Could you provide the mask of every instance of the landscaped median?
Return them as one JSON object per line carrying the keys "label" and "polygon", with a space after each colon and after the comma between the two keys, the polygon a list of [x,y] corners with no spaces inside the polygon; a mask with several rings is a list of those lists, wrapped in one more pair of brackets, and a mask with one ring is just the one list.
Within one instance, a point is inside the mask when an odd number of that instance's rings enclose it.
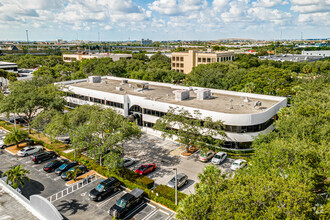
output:
{"label": "landscaped median", "polygon": [[[116,172],[114,172],[100,165],[91,159],[83,155],[79,155],[79,158],[74,158],[73,152],[67,153],[62,152],[68,149],[68,146],[58,141],[52,144],[47,136],[40,134],[30,134],[29,137],[34,140],[36,144],[43,145],[46,149],[51,150],[56,152],[63,157],[68,159],[77,161],[87,167],[91,170],[105,177],[115,177],[126,187],[131,190],[135,188],[139,188],[144,190],[150,199],[167,207],[173,210],[177,210],[177,206],[175,204],[175,191],[171,188],[163,185],[159,185],[154,188],[154,180],[145,176],[136,173],[126,168],[122,168]],[[10,130],[14,126],[9,123],[4,121],[0,121],[0,127]],[[187,195],[179,191],[178,192],[178,203],[187,196]]]}

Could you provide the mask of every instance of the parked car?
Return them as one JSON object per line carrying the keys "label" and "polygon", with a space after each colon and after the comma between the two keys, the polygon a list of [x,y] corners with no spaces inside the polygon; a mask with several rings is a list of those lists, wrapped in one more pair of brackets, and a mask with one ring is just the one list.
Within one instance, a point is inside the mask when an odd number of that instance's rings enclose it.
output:
{"label": "parked car", "polygon": [[4,137],[0,137],[0,148],[3,149],[7,146],[6,145],[4,142],[5,135]]}
{"label": "parked car", "polygon": [[202,162],[206,162],[208,161],[214,156],[215,152],[211,151],[206,151],[208,152],[201,152],[198,158],[198,160],[200,160]]}
{"label": "parked car", "polygon": [[123,161],[123,165],[124,167],[128,167],[134,164],[136,161],[134,158],[124,158]]}
{"label": "parked car", "polygon": [[155,170],[156,168],[156,167],[155,163],[150,163],[152,164],[147,164],[141,165],[136,171],[135,169],[135,173],[137,173],[143,175],[147,174]]}
{"label": "parked car", "polygon": [[43,146],[39,145],[34,145],[36,146],[29,146],[24,148],[17,152],[18,157],[19,156],[23,156],[23,157],[34,154],[35,153],[39,152],[43,150]]}
{"label": "parked car", "polygon": [[123,218],[125,215],[126,214],[132,210],[141,202],[144,197],[145,192],[141,189],[135,188],[135,189],[131,191],[131,192],[124,195],[111,207],[108,214],[116,218]]}
{"label": "parked car", "polygon": [[55,170],[55,174],[59,175],[59,176],[64,172],[65,172],[71,168],[79,164],[77,163],[79,162],[73,161],[75,162],[67,162],[63,163],[60,167]]}
{"label": "parked car", "polygon": [[71,144],[71,142],[70,138],[67,138],[63,140],[63,143],[66,144]]}
{"label": "parked car", "polygon": [[15,124],[15,120],[16,120],[16,124],[25,124],[26,122],[26,118],[24,117],[17,117],[15,118],[17,119],[13,118],[9,120],[11,124],[12,123]]}
{"label": "parked car", "polygon": [[[72,179],[68,177],[68,173],[73,172],[76,166],[75,166],[71,168],[66,171],[67,172],[62,172],[61,177],[62,179],[66,181],[70,180]],[[79,168],[77,172],[77,176],[83,175],[84,174],[88,171],[87,167],[83,165],[79,165],[79,166],[77,165]]]}
{"label": "parked car", "polygon": [[104,197],[110,193],[112,193],[117,192],[120,188],[120,182],[117,178],[113,177],[111,177],[107,179],[98,184],[96,188],[92,189],[89,194],[89,198],[94,201],[99,201],[103,199]]}
{"label": "parked car", "polygon": [[238,159],[234,161],[231,166],[230,169],[234,171],[242,168],[246,166],[247,166],[247,162],[245,160],[241,159]]}
{"label": "parked car", "polygon": [[36,153],[30,156],[31,160],[36,164],[37,164],[50,159],[55,158],[59,155],[55,154],[57,153],[53,151],[48,151],[44,152]]}
{"label": "parked car", "polygon": [[222,163],[227,157],[227,153],[223,152],[217,152],[219,153],[215,154],[211,161],[213,164],[218,164],[218,165]]}
{"label": "parked car", "polygon": [[54,171],[58,168],[63,164],[69,161],[65,159],[60,158],[62,159],[60,159],[54,160],[44,166],[43,170],[47,172],[52,172]]}
{"label": "parked car", "polygon": [[[179,173],[177,176],[177,188],[179,188],[188,183],[188,177],[187,175],[183,173]],[[168,187],[175,188],[175,175],[167,184]]]}

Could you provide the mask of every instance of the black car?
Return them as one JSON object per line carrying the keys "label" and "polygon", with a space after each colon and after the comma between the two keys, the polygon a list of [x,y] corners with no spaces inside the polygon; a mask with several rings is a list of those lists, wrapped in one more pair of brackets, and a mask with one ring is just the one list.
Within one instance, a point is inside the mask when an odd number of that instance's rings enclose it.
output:
{"label": "black car", "polygon": [[[16,117],[16,124],[25,124],[26,122],[26,118],[22,117],[18,117],[17,119]],[[15,119],[13,118],[14,119],[10,119],[10,123],[14,123],[13,124],[15,123]]]}
{"label": "black car", "polygon": [[[73,172],[76,166],[71,168],[68,171],[64,172],[61,174],[61,178],[66,181],[70,180],[73,178],[68,178],[68,174],[69,172]],[[77,172],[77,177],[87,172],[88,171],[87,167],[83,165],[79,165],[79,166],[77,165],[79,168]]]}
{"label": "black car", "polygon": [[54,158],[58,157],[57,156],[56,152],[52,151],[48,151],[44,152],[38,153],[31,155],[31,160],[36,164],[40,163],[47,160]]}
{"label": "black car", "polygon": [[70,138],[67,138],[63,140],[63,143],[66,144],[71,144],[71,142]]}
{"label": "black car", "polygon": [[142,200],[144,196],[145,192],[143,190],[136,188],[135,189],[121,197],[110,209],[109,212],[110,215],[116,218],[123,218],[126,213],[127,215],[127,213],[135,208],[137,204],[139,204]]}
{"label": "black car", "polygon": [[94,201],[99,201],[103,199],[107,194],[115,192],[120,188],[120,182],[117,178],[113,177],[111,177],[107,179],[98,184],[96,188],[92,189],[89,194],[89,198]]}
{"label": "black car", "polygon": [[73,161],[75,162],[67,162],[63,164],[58,168],[55,170],[55,174],[59,175],[59,176],[64,172],[65,172],[71,168],[79,164],[77,163],[79,162]]}
{"label": "black car", "polygon": [[63,164],[66,162],[68,162],[68,160],[60,159],[62,160],[53,160],[53,161],[49,163],[44,166],[43,170],[47,172],[52,172],[56,170],[58,168]]}

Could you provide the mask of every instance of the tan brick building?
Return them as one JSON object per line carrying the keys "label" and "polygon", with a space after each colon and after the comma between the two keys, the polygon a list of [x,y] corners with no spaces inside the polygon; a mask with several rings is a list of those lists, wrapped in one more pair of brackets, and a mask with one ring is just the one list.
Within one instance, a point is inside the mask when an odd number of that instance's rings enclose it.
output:
{"label": "tan brick building", "polygon": [[180,72],[187,74],[191,72],[192,68],[197,66],[200,64],[207,64],[216,62],[233,61],[234,59],[234,53],[232,52],[214,52],[210,51],[206,52],[193,50],[189,50],[188,52],[174,52],[172,53],[171,64],[171,69]]}

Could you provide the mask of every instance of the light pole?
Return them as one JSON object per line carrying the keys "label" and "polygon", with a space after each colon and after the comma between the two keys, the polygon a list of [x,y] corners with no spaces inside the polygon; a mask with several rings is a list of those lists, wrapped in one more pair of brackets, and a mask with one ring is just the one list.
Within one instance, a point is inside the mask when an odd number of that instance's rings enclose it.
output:
{"label": "light pole", "polygon": [[177,168],[173,168],[174,171],[175,169],[175,204],[177,207]]}

